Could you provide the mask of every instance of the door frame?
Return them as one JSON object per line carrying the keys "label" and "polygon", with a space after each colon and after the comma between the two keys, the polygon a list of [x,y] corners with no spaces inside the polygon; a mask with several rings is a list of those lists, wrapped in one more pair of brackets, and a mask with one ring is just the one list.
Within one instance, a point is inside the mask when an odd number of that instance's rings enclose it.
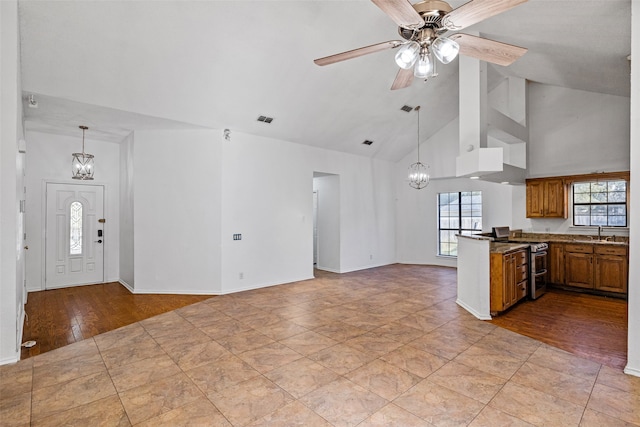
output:
{"label": "door frame", "polygon": [[[83,185],[103,186],[103,217],[106,218],[108,209],[108,183],[101,181],[87,181],[65,180],[43,179],[41,193],[41,235],[40,239],[41,243],[41,279],[40,286],[41,290],[46,290],[46,248],[47,214],[47,184]],[[109,258],[107,249],[110,247],[110,239],[104,239],[103,258],[103,283],[107,283],[108,262]],[[107,233],[106,230],[108,221],[105,221],[103,228],[105,237]]]}

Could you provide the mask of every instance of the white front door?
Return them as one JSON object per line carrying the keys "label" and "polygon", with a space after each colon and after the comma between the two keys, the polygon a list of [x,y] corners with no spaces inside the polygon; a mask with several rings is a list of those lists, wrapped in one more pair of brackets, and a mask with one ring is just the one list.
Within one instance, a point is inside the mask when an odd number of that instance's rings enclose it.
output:
{"label": "white front door", "polygon": [[49,289],[86,284],[103,283],[104,279],[103,255],[104,239],[104,222],[99,222],[103,217],[104,201],[103,197],[104,187],[100,185],[62,184],[47,183],[46,190],[46,221],[45,288]]}

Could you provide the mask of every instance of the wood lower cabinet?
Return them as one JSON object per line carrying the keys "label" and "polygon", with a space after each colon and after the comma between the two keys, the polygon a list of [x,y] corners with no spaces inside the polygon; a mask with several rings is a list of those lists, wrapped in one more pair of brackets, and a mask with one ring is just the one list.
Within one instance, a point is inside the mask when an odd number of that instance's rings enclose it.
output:
{"label": "wood lower cabinet", "polygon": [[593,289],[593,245],[583,244],[567,244],[565,247],[565,284],[570,286]]}
{"label": "wood lower cabinet", "polygon": [[526,217],[531,218],[567,218],[568,210],[568,199],[565,181],[560,178],[542,178],[526,180]]}
{"label": "wood lower cabinet", "polygon": [[490,284],[491,288],[490,297],[490,311],[493,314],[503,311],[515,304],[527,295],[528,273],[528,252],[525,248],[509,253],[491,253],[490,258]]}
{"label": "wood lower cabinet", "polygon": [[628,253],[626,247],[609,245],[593,244],[565,244],[565,280],[563,284],[576,287],[601,291],[620,293],[626,293],[628,280]]}
{"label": "wood lower cabinet", "polygon": [[595,278],[594,289],[603,291],[623,293],[627,293],[628,273],[628,268],[627,247],[614,247],[604,246],[602,247],[595,247]]}
{"label": "wood lower cabinet", "polygon": [[565,243],[551,242],[549,245],[549,259],[548,257],[549,282],[553,284],[564,284],[565,280]]}

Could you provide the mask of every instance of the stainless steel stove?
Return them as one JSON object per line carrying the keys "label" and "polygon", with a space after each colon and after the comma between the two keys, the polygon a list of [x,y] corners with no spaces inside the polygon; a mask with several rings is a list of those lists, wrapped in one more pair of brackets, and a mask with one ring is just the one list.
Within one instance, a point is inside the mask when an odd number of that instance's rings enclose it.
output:
{"label": "stainless steel stove", "polygon": [[548,244],[543,242],[541,243],[531,243],[529,247],[530,256],[529,261],[529,295],[531,299],[536,299],[546,292],[547,276],[548,254]]}

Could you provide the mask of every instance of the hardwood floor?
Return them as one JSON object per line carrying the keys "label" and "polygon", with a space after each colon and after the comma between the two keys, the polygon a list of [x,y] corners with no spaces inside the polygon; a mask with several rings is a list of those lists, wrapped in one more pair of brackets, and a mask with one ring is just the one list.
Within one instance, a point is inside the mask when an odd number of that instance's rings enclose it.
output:
{"label": "hardwood floor", "polygon": [[495,317],[491,322],[499,326],[535,339],[580,356],[611,367],[624,368],[627,356],[627,302],[623,300],[560,290],[552,289],[538,299],[521,303],[502,315]]}
{"label": "hardwood floor", "polygon": [[210,298],[212,296],[192,295],[141,294],[133,294],[118,282],[104,284],[70,287],[29,293],[26,308],[27,318],[24,325],[23,342],[35,340],[37,344],[30,348],[22,347],[21,354],[22,359],[37,355],[127,325]]}
{"label": "hardwood floor", "polygon": [[[22,359],[42,353],[172,310],[210,298],[210,296],[178,295],[134,295],[117,282],[101,285],[83,286],[29,293],[26,309],[28,320],[25,324],[24,341],[35,340],[37,345],[31,348],[22,348]],[[624,368],[626,361],[627,329],[627,302],[622,300],[552,289],[536,301],[525,301],[502,315],[494,318],[491,323],[605,365],[617,368]],[[455,282],[455,269],[442,269],[437,279],[446,282]],[[359,280],[375,279],[376,269],[362,271],[357,274]],[[316,277],[321,280],[327,276],[348,280],[352,274],[337,275],[316,271]],[[407,278],[397,277],[401,282]]]}

